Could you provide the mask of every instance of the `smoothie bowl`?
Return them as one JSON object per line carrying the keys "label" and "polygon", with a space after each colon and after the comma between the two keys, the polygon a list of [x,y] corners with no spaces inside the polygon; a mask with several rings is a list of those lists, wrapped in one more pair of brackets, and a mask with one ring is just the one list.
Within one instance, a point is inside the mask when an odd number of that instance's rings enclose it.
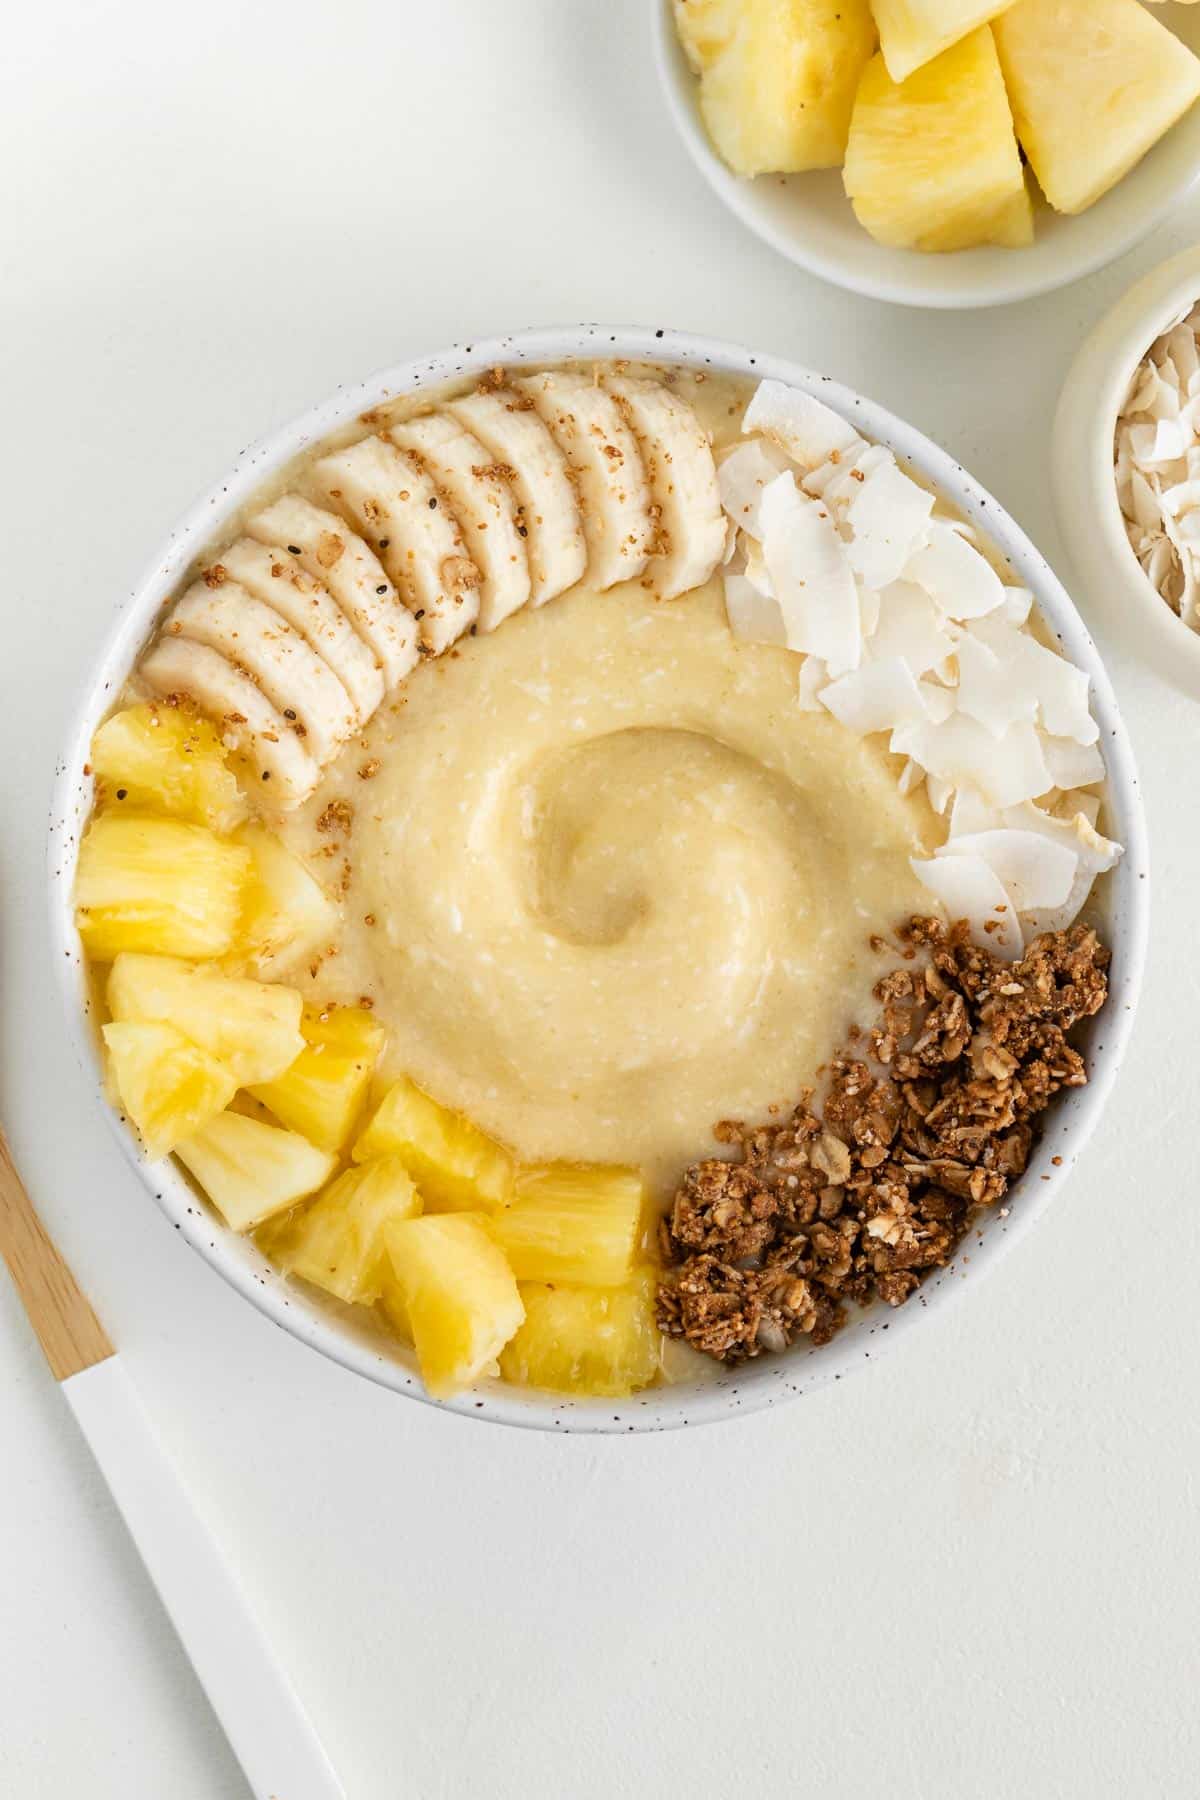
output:
{"label": "smoothie bowl", "polygon": [[884,410],[795,365],[668,332],[583,326],[479,343],[372,377],[258,447],[182,522],[130,602],[63,758],[51,835],[53,908],[70,1013],[120,1139],[156,1200],[203,1256],[268,1316],[352,1370],[468,1415],[561,1430],[660,1429],[775,1403],[856,1367],[983,1272],[1037,1216],[1078,1155],[1117,1072],[1141,975],[1148,902],[1142,814],[1129,750],[1102,665],[1068,598],[1023,535],[959,467]]}

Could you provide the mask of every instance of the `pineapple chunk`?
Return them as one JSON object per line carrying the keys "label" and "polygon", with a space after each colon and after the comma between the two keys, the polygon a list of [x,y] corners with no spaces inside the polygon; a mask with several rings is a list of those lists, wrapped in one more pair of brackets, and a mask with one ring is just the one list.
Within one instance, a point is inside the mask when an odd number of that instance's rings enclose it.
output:
{"label": "pineapple chunk", "polygon": [[321,1287],[347,1303],[374,1304],[383,1292],[385,1278],[392,1279],[385,1244],[385,1227],[420,1214],[421,1203],[411,1179],[399,1158],[384,1158],[344,1171],[272,1244],[272,1254],[285,1270]]}
{"label": "pineapple chunk", "polygon": [[466,1119],[439,1105],[404,1077],[388,1090],[366,1129],[353,1148],[353,1159],[360,1162],[379,1155],[400,1155],[419,1186],[428,1213],[504,1208],[512,1196],[513,1164],[507,1151]]}
{"label": "pineapple chunk", "polygon": [[490,1367],[524,1320],[524,1310],[514,1276],[490,1233],[486,1215],[464,1213],[421,1217],[388,1226],[386,1240],[403,1316],[407,1317],[425,1386],[433,1397],[444,1398],[469,1385]]}
{"label": "pineapple chunk", "polygon": [[1028,176],[1022,171],[1022,186],[989,215],[953,220],[924,233],[920,247],[922,251],[933,253],[953,252],[989,244],[1004,248],[1026,248],[1033,244],[1035,237],[1034,207]]}
{"label": "pineapple chunk", "polygon": [[842,161],[857,81],[877,42],[868,0],[723,0],[709,0],[700,13],[693,5],[677,8],[686,51],[702,64],[699,109],[718,153],[739,174],[750,176],[837,166]]}
{"label": "pineapple chunk", "polygon": [[226,765],[226,752],[212,723],[185,708],[146,702],[111,715],[96,731],[89,751],[92,771],[102,791],[102,804],[119,804],[133,810],[161,811],[209,826],[219,832],[230,832],[245,819],[249,808],[233,773]]}
{"label": "pineapple chunk", "polygon": [[1004,11],[1014,0],[872,0],[882,54],[892,81],[900,83],[916,70]]}
{"label": "pineapple chunk", "polygon": [[1129,172],[1200,96],[1200,60],[1168,29],[1133,0],[1019,0],[996,24],[995,35],[1020,140],[1046,198],[1060,213],[1075,214],[1087,209]]}
{"label": "pineapple chunk", "polygon": [[298,1135],[229,1110],[212,1117],[201,1129],[175,1145],[176,1152],[223,1218],[236,1231],[245,1232],[322,1187],[335,1170],[337,1158],[316,1148]]}
{"label": "pineapple chunk", "polygon": [[526,1312],[525,1322],[501,1354],[500,1367],[505,1380],[560,1392],[603,1397],[623,1397],[652,1383],[661,1372],[662,1341],[655,1319],[656,1279],[652,1271],[642,1270],[623,1286],[613,1288],[524,1285],[519,1289]]}
{"label": "pineapple chunk", "polygon": [[560,1164],[518,1171],[514,1203],[493,1220],[494,1233],[520,1281],[569,1282],[602,1287],[617,1286],[630,1275],[641,1230],[646,1191],[637,1169]]}
{"label": "pineapple chunk", "polygon": [[272,978],[331,942],[339,921],[338,909],[306,866],[263,826],[252,822],[236,833],[235,841],[248,851],[252,860],[236,947],[260,976]]}
{"label": "pineapple chunk", "polygon": [[393,1272],[389,1258],[384,1278],[379,1308],[392,1335],[411,1348],[415,1348],[411,1323],[401,1287]]}
{"label": "pineapple chunk", "polygon": [[1034,243],[1035,235],[1034,208],[1030,180],[1027,170],[1023,170],[1022,190],[998,208],[988,229],[988,242],[1003,248],[1028,248]]}
{"label": "pineapple chunk", "polygon": [[305,1009],[299,1025],[306,1045],[282,1075],[272,1081],[253,1085],[251,1091],[284,1125],[299,1131],[324,1150],[340,1151],[349,1139],[362,1107],[386,1033],[364,1008]]}
{"label": "pineapple chunk", "polygon": [[898,85],[891,80],[881,56],[874,57],[864,73],[855,104],[844,171],[845,186],[859,221],[877,241],[894,247],[924,250],[960,249],[1020,234],[1029,198],[992,33],[984,27]]}
{"label": "pineapple chunk", "polygon": [[102,813],[93,819],[81,844],[76,879],[76,922],[86,951],[98,961],[109,961],[124,949],[196,957],[216,957],[229,950],[241,910],[242,892],[251,859],[243,848],[222,841],[200,825],[136,814]]}
{"label": "pineapple chunk", "polygon": [[205,1050],[197,1046],[169,1023],[121,1022],[102,1027],[119,1101],[137,1128],[152,1159],[166,1156],[177,1144],[226,1107],[235,1095],[236,1083],[229,1071]]}
{"label": "pineapple chunk", "polygon": [[297,991],[222,973],[210,967],[176,959],[125,952],[116,957],[108,979],[106,997],[113,1019],[172,1022],[189,1038],[228,1067],[240,1087],[271,1080],[283,1074],[306,1047],[300,1028],[302,1003]]}
{"label": "pineapple chunk", "polygon": [[698,75],[724,51],[734,33],[740,8],[731,4],[731,0],[672,0],[677,34],[691,67]]}

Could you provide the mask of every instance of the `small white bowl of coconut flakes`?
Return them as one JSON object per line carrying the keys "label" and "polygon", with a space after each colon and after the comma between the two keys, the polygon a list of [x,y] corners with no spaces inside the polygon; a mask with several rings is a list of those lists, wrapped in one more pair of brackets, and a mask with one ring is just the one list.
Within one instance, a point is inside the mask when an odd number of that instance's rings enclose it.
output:
{"label": "small white bowl of coconut flakes", "polygon": [[1055,501],[1060,531],[1080,576],[1080,599],[1102,629],[1184,691],[1200,699],[1200,249],[1193,249],[1160,266],[1132,288],[1090,334],[1079,351],[1063,388],[1055,422],[1052,457]]}

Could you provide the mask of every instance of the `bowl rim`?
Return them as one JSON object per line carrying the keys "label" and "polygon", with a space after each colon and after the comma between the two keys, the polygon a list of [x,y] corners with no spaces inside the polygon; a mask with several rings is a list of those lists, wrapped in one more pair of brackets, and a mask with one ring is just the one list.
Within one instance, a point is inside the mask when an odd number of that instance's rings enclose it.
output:
{"label": "bowl rim", "polygon": [[[1149,891],[1146,829],[1132,749],[1106,671],[1084,623],[1048,564],[1008,514],[950,455],[884,408],[835,381],[781,357],[669,329],[595,324],[538,328],[481,340],[392,366],[334,393],[242,452],[225,478],[195,502],[173,528],[122,605],[78,701],[57,767],[47,847],[52,950],[75,1053],[130,1166],[187,1243],[267,1318],[344,1367],[395,1391],[467,1417],[546,1430],[624,1433],[681,1427],[758,1410],[814,1390],[870,1361],[966,1288],[959,1258],[969,1248],[972,1277],[982,1274],[1029,1231],[1061,1187],[1103,1110],[1130,1037],[1147,947]],[[83,772],[92,735],[145,641],[164,597],[227,516],[255,492],[266,476],[348,421],[393,397],[504,364],[557,362],[598,357],[627,357],[754,379],[775,378],[817,395],[921,471],[1006,557],[1017,580],[1032,589],[1042,616],[1072,660],[1087,670],[1107,755],[1109,796],[1127,851],[1112,877],[1115,933],[1124,937],[1089,1085],[1070,1094],[1071,1117],[1044,1139],[1021,1184],[1021,1202],[983,1244],[967,1238],[951,1263],[923,1286],[917,1304],[899,1309],[882,1324],[860,1320],[826,1347],[760,1360],[701,1385],[662,1385],[626,1401],[575,1401],[491,1382],[447,1401],[430,1400],[411,1365],[357,1338],[277,1273],[248,1242],[217,1223],[173,1162],[146,1162],[106,1093],[72,900],[75,857],[91,802],[91,781]]]}
{"label": "bowl rim", "polygon": [[1156,199],[1090,249],[1043,264],[1034,252],[1024,261],[1020,252],[1008,252],[1013,273],[981,276],[975,288],[951,290],[935,278],[939,266],[975,253],[968,251],[923,257],[930,266],[928,279],[850,271],[836,255],[828,255],[803,238],[778,228],[752,204],[753,181],[732,171],[713,148],[696,110],[697,79],[678,41],[673,19],[673,0],[652,0],[652,31],[657,72],[675,126],[691,158],[716,195],[747,228],[793,264],[838,287],[878,301],[915,308],[962,311],[1013,304],[1043,296],[1084,279],[1125,255],[1163,223],[1200,180],[1200,155],[1178,180],[1165,183]]}
{"label": "bowl rim", "polygon": [[[1057,510],[1063,535],[1080,566],[1090,563],[1111,580],[1115,576],[1140,610],[1141,623],[1152,632],[1161,654],[1190,663],[1191,684],[1200,684],[1200,633],[1190,628],[1163,599],[1140,566],[1128,540],[1114,474],[1113,457],[1120,411],[1136,369],[1157,339],[1186,307],[1200,304],[1200,248],[1192,248],[1155,267],[1127,289],[1087,334],[1066,377],[1056,413],[1053,448]],[[1079,513],[1081,494],[1086,494],[1102,539],[1103,571],[1093,541],[1082,528]],[[1108,593],[1108,581],[1097,580],[1098,592]]]}

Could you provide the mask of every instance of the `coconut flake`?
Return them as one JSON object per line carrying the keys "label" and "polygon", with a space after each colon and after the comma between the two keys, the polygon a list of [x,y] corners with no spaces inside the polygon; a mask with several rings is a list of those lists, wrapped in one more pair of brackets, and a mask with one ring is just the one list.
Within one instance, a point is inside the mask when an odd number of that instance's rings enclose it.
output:
{"label": "coconut flake", "polygon": [[[1178,371],[1173,363],[1165,363],[1162,370],[1152,361],[1141,368],[1122,411],[1144,413],[1153,421],[1170,420],[1178,417],[1183,403],[1183,392],[1180,386]],[[1166,372],[1169,368],[1169,379]]]}
{"label": "coconut flake", "polygon": [[842,485],[850,471],[871,455],[871,450],[878,448],[861,439],[857,443],[843,450],[835,450],[825,462],[802,475],[801,484],[806,492],[816,498],[828,498],[835,484]]}
{"label": "coconut flake", "polygon": [[957,635],[953,627],[943,628],[933,602],[925,590],[914,583],[902,580],[891,584],[878,594],[878,621],[866,647],[868,656],[881,659],[899,656],[915,676],[920,676],[944,663],[955,651]]}
{"label": "coconut flake", "polygon": [[1166,534],[1162,534],[1134,547],[1140,563],[1151,584],[1174,609],[1185,617],[1190,615],[1190,607],[1184,603],[1188,598],[1188,586],[1174,544]]}
{"label": "coconut flake", "polygon": [[745,539],[744,567],[740,571],[760,595],[773,599],[774,594],[761,545],[751,539]]}
{"label": "coconut flake", "polygon": [[743,574],[726,574],[724,581],[724,598],[729,625],[734,637],[742,641],[786,646],[787,634],[783,614],[778,601],[773,596],[765,595]]}
{"label": "coconut flake", "polygon": [[907,577],[918,582],[935,601],[944,616],[959,621],[979,618],[999,608],[1005,601],[1005,590],[999,576],[981,553],[950,525],[935,519],[930,528],[929,540],[914,553],[905,572]]}
{"label": "coconut flake", "polygon": [[843,676],[821,691],[820,698],[825,707],[842,723],[859,735],[867,735],[924,719],[927,711],[910,668],[898,657],[866,664],[858,670]]}
{"label": "coconut flake", "polygon": [[1082,746],[1073,739],[1058,737],[1043,733],[1041,737],[1043,758],[1051,781],[1046,785],[1064,789],[1090,786],[1103,781],[1105,772],[1103,757],[1094,745]]}
{"label": "coconut flake", "polygon": [[1131,483],[1131,497],[1135,521],[1147,529],[1158,529],[1162,513],[1176,519],[1200,505],[1200,481],[1190,479],[1157,493],[1140,471],[1135,470]]}
{"label": "coconut flake", "polygon": [[1195,327],[1182,320],[1166,334],[1164,341],[1165,350],[1176,373],[1178,381],[1189,394],[1200,372],[1200,356],[1197,349]]}
{"label": "coconut flake", "polygon": [[[1112,869],[1123,855],[1123,847],[1098,833],[1093,821],[1080,806],[1069,817],[1058,817],[1027,803],[1006,810],[1003,821],[1011,829],[1037,833],[1054,843],[1067,846],[1093,877]],[[1086,801],[1094,796],[1081,796]]]}
{"label": "coconut flake", "polygon": [[949,825],[949,837],[954,838],[998,829],[1005,823],[1005,814],[983,798],[975,788],[964,784],[957,789]]}
{"label": "coconut flake", "polygon": [[1130,381],[1122,407],[1122,415],[1132,413],[1148,411],[1161,379],[1157,368],[1151,360],[1138,367]]}
{"label": "coconut flake", "polygon": [[1019,587],[1005,587],[1005,597],[1001,615],[1008,623],[1018,627],[1025,625],[1031,613],[1034,599],[1031,589]]}
{"label": "coconut flake", "polygon": [[912,757],[931,775],[942,778],[956,788],[964,783],[972,784],[986,800],[1002,808],[1045,793],[1056,784],[1048,771],[1037,730],[1027,722],[1014,725],[997,738],[974,720],[957,711],[940,723],[928,722],[902,727],[892,735],[891,748],[895,753]]}
{"label": "coconut flake", "polygon": [[1089,898],[1096,879],[1080,866],[1070,892],[1063,904],[1055,908],[1038,909],[1029,913],[1024,921],[1030,940],[1047,933],[1064,931],[1074,924]]}
{"label": "coconut flake", "polygon": [[801,709],[810,712],[824,712],[819,696],[830,680],[828,667],[820,657],[809,655],[804,658],[800,671],[798,689],[798,698]]}
{"label": "coconut flake", "polygon": [[877,469],[895,463],[892,453],[880,445],[868,445],[858,452],[848,453],[842,458],[832,477],[824,483],[822,497],[839,518],[844,518],[849,507],[858,495],[870,474]]}
{"label": "coconut flake", "polygon": [[1189,431],[1185,422],[1179,419],[1160,418],[1149,423],[1130,425],[1129,430],[1129,446],[1134,462],[1144,470],[1170,464],[1185,457],[1190,441]]}
{"label": "coconut flake", "polygon": [[1084,671],[1030,640],[1031,648],[1039,656],[1037,688],[1043,724],[1050,735],[1072,738],[1080,746],[1094,745],[1099,737],[1099,727],[1090,710],[1090,679]]}
{"label": "coconut flake", "polygon": [[762,492],[787,466],[787,459],[777,446],[763,439],[753,439],[737,445],[718,467],[718,485],[722,507],[733,522],[755,540],[761,537],[759,514]]}
{"label": "coconut flake", "polygon": [[1127,515],[1142,533],[1161,534],[1163,512],[1177,512],[1183,493],[1192,483],[1181,484],[1170,491],[1171,498],[1161,493],[1155,478],[1146,476],[1142,471],[1132,467],[1122,498],[1122,503]]}
{"label": "coconut flake", "polygon": [[928,775],[926,779],[927,793],[931,807],[939,816],[944,815],[953,800],[955,789],[952,783],[941,777]]}
{"label": "coconut flake", "polygon": [[1160,589],[1184,623],[1194,630],[1200,630],[1200,576],[1197,569],[1197,560],[1188,542],[1180,531],[1179,522],[1164,513],[1162,521],[1165,538],[1171,549],[1168,573]]}
{"label": "coconut flake", "polygon": [[925,779],[924,771],[909,758],[905,763],[898,780],[898,787],[901,794],[906,797],[914,792],[921,786]]}
{"label": "coconut flake", "polygon": [[901,472],[891,455],[857,482],[858,489],[845,510],[851,534],[849,553],[852,567],[866,585],[880,590],[898,579],[927,535],[935,497]]}
{"label": "coconut flake", "polygon": [[1050,735],[1072,737],[1082,744],[1094,743],[1100,731],[1090,712],[1090,682],[1085,672],[1041,644],[1032,635],[996,617],[973,622],[969,634],[986,646],[1003,665],[1005,676],[1023,694],[1032,698],[1040,712],[1043,726]]}
{"label": "coconut flake", "polygon": [[940,724],[949,719],[956,709],[956,697],[952,691],[932,681],[923,680],[918,684],[927,716],[936,724]]}
{"label": "coconut flake", "polygon": [[1079,865],[1079,858],[1071,848],[1038,831],[1002,828],[955,837],[937,851],[937,856],[975,854],[984,860],[1010,895],[1021,914],[1036,909],[1062,906],[1070,894]]}
{"label": "coconut flake", "polygon": [[1070,823],[1053,819],[1039,810],[1025,809],[1037,816],[1029,822],[1032,829],[1054,836],[1055,841],[1069,844],[1077,856],[1077,872],[1069,894],[1060,906],[1035,909],[1030,913],[1027,923],[1031,935],[1067,929],[1073,923],[1088,900],[1097,877],[1113,868],[1123,853],[1122,848],[1099,834],[1081,812]]}
{"label": "coconut flake", "polygon": [[980,724],[996,738],[1002,737],[1011,726],[1021,721],[1035,721],[1038,711],[1036,694],[1013,680],[1011,667],[978,638],[966,632],[959,643],[957,655],[959,676],[957,694],[958,709]]}
{"label": "coconut flake", "polygon": [[790,473],[778,476],[764,492],[760,506],[764,555],[770,582],[782,608],[789,648],[823,657],[835,677],[859,666],[862,644],[858,594],[846,548],[826,507],[801,493]]}
{"label": "coconut flake", "polygon": [[1100,797],[1093,792],[1071,789],[1059,794],[1054,804],[1053,817],[1071,823],[1081,814],[1092,829],[1097,829],[1101,807]]}
{"label": "coconut flake", "polygon": [[827,461],[834,452],[843,452],[862,442],[859,433],[840,415],[807,393],[773,380],[763,380],[746,410],[742,424],[743,433],[760,431],[777,440],[793,459],[809,471]]}
{"label": "coconut flake", "polygon": [[1021,926],[1013,900],[988,863],[976,854],[957,853],[924,861],[911,858],[911,867],[918,878],[940,900],[950,920],[964,918],[969,921],[974,941],[1004,961],[1015,961],[1022,955],[1024,946]]}

